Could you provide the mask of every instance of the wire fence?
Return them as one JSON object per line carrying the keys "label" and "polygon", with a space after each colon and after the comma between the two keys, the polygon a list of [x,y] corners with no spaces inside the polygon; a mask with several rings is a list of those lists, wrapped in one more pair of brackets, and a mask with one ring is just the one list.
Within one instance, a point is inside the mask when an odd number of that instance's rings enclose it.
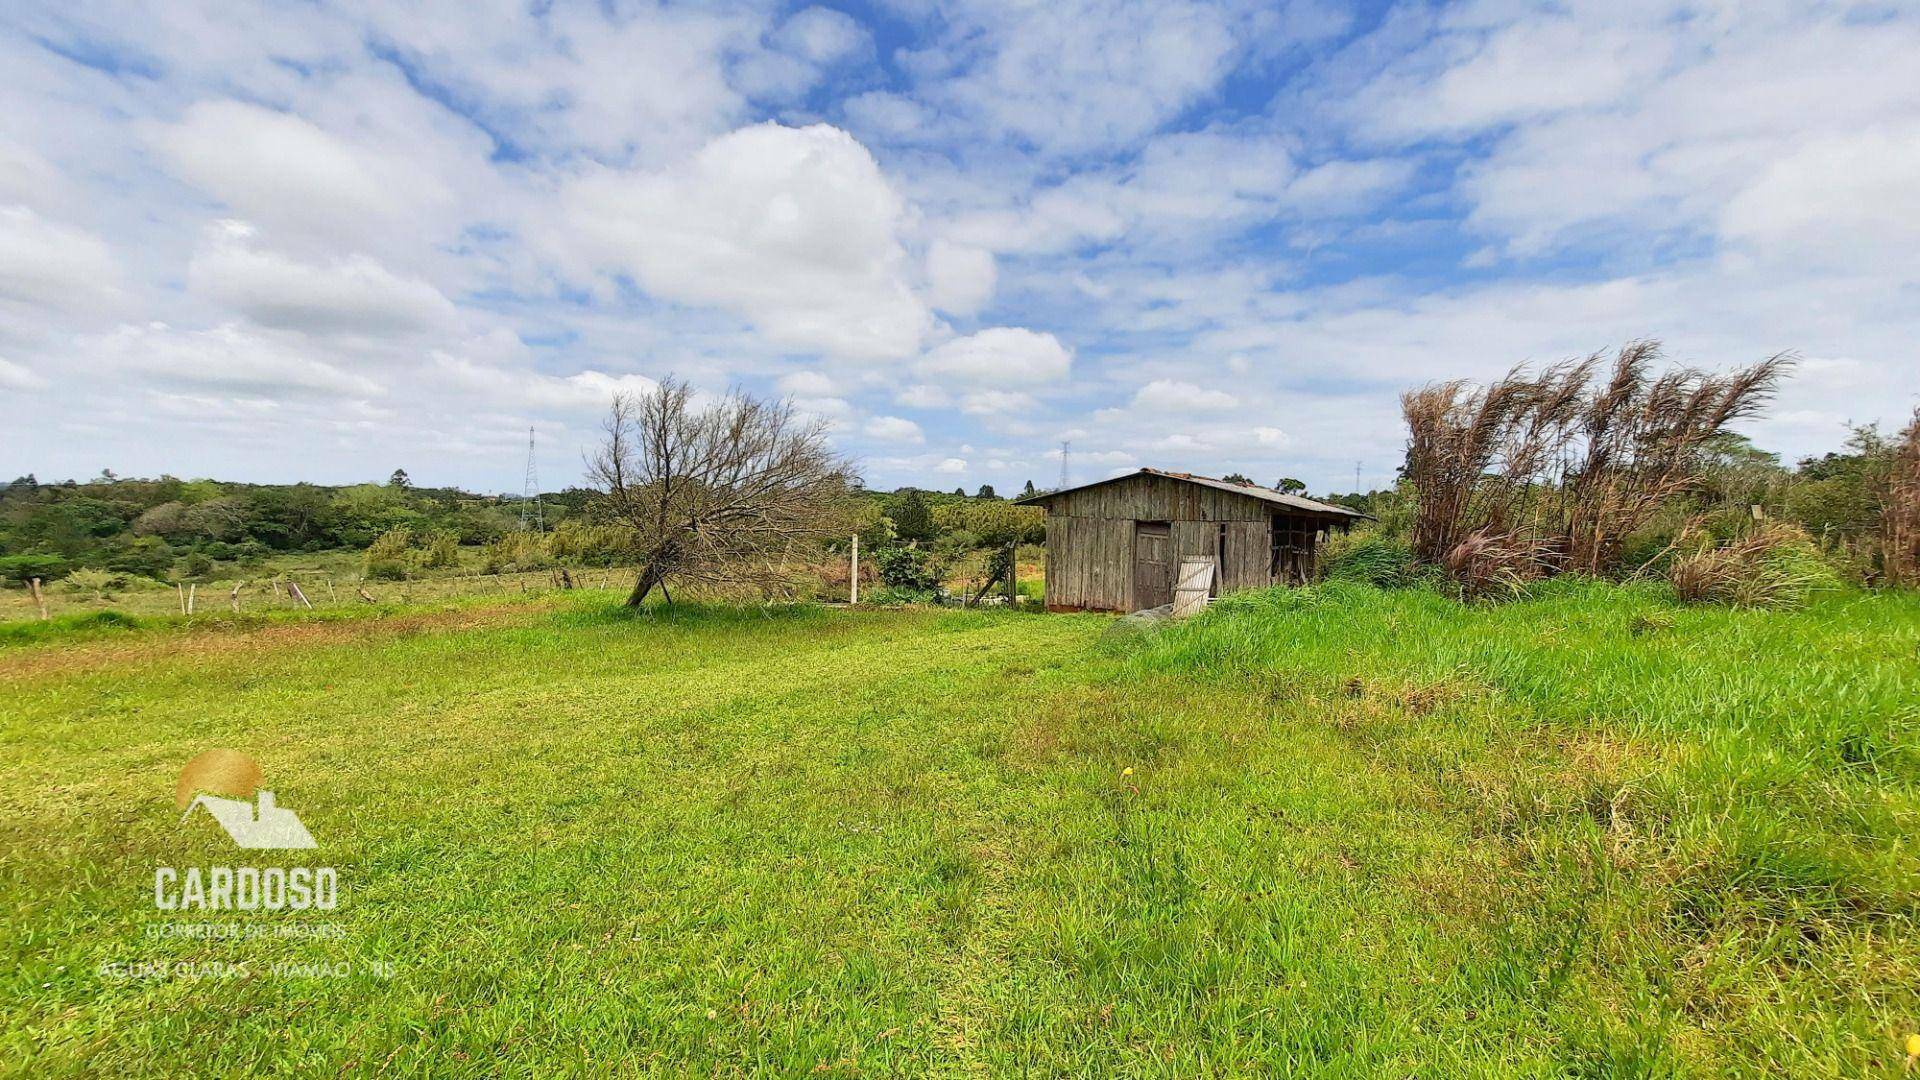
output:
{"label": "wire fence", "polygon": [[125,579],[124,583],[98,587],[59,581],[0,591],[0,621],[44,619],[111,609],[140,616],[253,613],[278,610],[314,610],[382,604],[406,604],[474,596],[524,594],[573,589],[623,589],[631,585],[632,567],[554,568],[507,573],[465,573],[397,580],[369,579],[363,575],[312,570],[282,571],[251,576],[166,583],[144,579]]}

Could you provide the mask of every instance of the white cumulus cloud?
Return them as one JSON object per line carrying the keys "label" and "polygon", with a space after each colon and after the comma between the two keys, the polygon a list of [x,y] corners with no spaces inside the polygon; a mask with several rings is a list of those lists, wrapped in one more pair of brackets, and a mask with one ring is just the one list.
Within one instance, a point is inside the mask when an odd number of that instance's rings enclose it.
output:
{"label": "white cumulus cloud", "polygon": [[0,358],[0,387],[18,391],[34,391],[46,388],[50,384],[47,380],[22,365]]}
{"label": "white cumulus cloud", "polygon": [[1159,379],[1142,386],[1135,394],[1131,402],[1135,408],[1162,412],[1191,413],[1228,411],[1237,407],[1241,402],[1231,395],[1221,391],[1205,389],[1190,382],[1168,379]]}
{"label": "white cumulus cloud", "polygon": [[129,326],[80,342],[80,361],[123,375],[133,373],[145,376],[160,384],[206,388],[238,396],[259,397],[321,395],[361,397],[383,395],[386,389],[380,382],[307,352],[298,342],[233,323],[202,330],[181,330],[163,323]]}
{"label": "white cumulus cloud", "polygon": [[881,359],[911,356],[931,325],[931,315],[909,285],[909,261],[899,235],[907,207],[866,149],[844,132],[824,124],[795,129],[767,122],[719,137],[679,166],[656,172],[597,171],[570,183],[561,196],[578,246],[596,266],[630,274],[648,293],[677,303],[715,307],[741,315],[776,343],[847,357]]}
{"label": "white cumulus cloud", "polygon": [[834,396],[837,392],[837,386],[831,378],[820,372],[808,370],[788,373],[777,380],[777,388],[783,394],[795,397],[825,397]]}
{"label": "white cumulus cloud", "polygon": [[944,388],[928,384],[915,384],[905,388],[894,396],[895,403],[909,408],[924,409],[933,409],[946,408],[952,404],[952,397]]}
{"label": "white cumulus cloud", "polygon": [[997,278],[995,261],[992,252],[936,239],[930,246],[927,255],[929,299],[934,307],[952,314],[967,315],[975,313],[993,297]]}
{"label": "white cumulus cloud", "polygon": [[445,209],[454,196],[441,178],[389,147],[367,147],[327,130],[305,117],[238,101],[222,100],[196,103],[177,122],[154,129],[152,139],[176,175],[212,195],[242,217],[280,231],[324,242],[343,235],[370,240],[392,229],[420,230],[422,214]]}
{"label": "white cumulus cloud", "polygon": [[25,206],[0,207],[0,300],[65,307],[97,303],[111,291],[118,274],[118,264],[103,240],[85,231],[45,218]]}
{"label": "white cumulus cloud", "polygon": [[325,266],[308,263],[253,245],[251,228],[239,222],[223,222],[190,264],[188,276],[191,288],[263,325],[321,333],[346,332],[380,335],[425,330],[452,324],[456,310],[444,295],[426,281],[398,276],[367,256],[340,256]]}
{"label": "white cumulus cloud", "polygon": [[947,342],[929,352],[918,364],[921,376],[963,383],[1000,385],[1013,384],[1031,386],[1060,381],[1067,378],[1073,355],[1052,334],[1015,327],[996,327]]}
{"label": "white cumulus cloud", "polygon": [[913,421],[904,418],[889,416],[879,416],[868,421],[863,429],[868,436],[883,441],[889,442],[918,444],[925,441],[923,432],[919,425]]}
{"label": "white cumulus cloud", "polygon": [[963,414],[974,416],[1015,416],[1036,411],[1039,407],[1038,401],[1030,395],[1022,392],[991,390],[982,390],[963,395],[959,407]]}

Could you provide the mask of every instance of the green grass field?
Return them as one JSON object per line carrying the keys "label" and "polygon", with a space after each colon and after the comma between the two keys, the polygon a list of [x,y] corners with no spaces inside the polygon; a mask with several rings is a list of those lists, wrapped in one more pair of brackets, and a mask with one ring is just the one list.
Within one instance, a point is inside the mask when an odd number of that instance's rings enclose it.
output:
{"label": "green grass field", "polygon": [[[970,612],[692,609],[632,617],[598,591],[266,626],[50,631],[0,647],[0,792],[1,1066],[12,1075],[1305,1075],[1326,1076],[1903,1075],[1920,1006],[1920,597],[1833,595],[1795,613],[1678,608],[1656,591],[1564,584],[1523,602],[1473,609],[1431,594],[1333,586],[1236,598],[1180,628],[1131,636],[1103,617]],[[213,746],[245,750],[320,841],[315,852],[240,852],[204,816],[180,823],[173,783],[188,758]],[[335,865],[343,893],[337,912],[187,916],[153,909],[155,866]],[[155,934],[182,920],[335,927],[340,939],[197,940]],[[111,966],[156,961],[249,964],[235,977],[119,978]],[[344,977],[273,974],[280,961],[349,964]]]}

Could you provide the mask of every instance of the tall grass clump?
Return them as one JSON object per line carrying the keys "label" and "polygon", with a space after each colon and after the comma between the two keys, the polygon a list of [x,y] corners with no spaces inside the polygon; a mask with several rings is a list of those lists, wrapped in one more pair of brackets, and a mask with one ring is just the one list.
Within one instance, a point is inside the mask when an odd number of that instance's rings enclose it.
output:
{"label": "tall grass clump", "polygon": [[616,526],[578,521],[570,521],[562,523],[546,535],[546,551],[554,560],[575,565],[610,565],[633,556],[628,531]]}
{"label": "tall grass clump", "polygon": [[397,527],[388,530],[374,539],[365,552],[363,567],[367,579],[383,580],[400,580],[409,576],[412,567],[414,536],[411,530],[405,527]]}
{"label": "tall grass clump", "polygon": [[1795,525],[1777,524],[1761,528],[1748,535],[1675,559],[1668,576],[1678,597],[1690,603],[1715,603],[1741,607],[1798,606],[1816,592],[1840,588],[1840,577],[1805,531]]}
{"label": "tall grass clump", "polygon": [[1322,578],[1327,581],[1339,581],[1370,585],[1380,588],[1401,588],[1417,584],[1423,579],[1411,548],[1405,540],[1374,530],[1358,530],[1350,533],[1336,533],[1323,541],[1318,560]]}
{"label": "tall grass clump", "polygon": [[419,555],[419,565],[424,568],[435,569],[455,568],[459,565],[459,547],[457,535],[447,532],[440,532],[431,536]]}
{"label": "tall grass clump", "polygon": [[548,546],[548,534],[532,532],[511,532],[486,544],[482,553],[483,569],[490,574],[544,570],[553,566],[553,559]]}
{"label": "tall grass clump", "polygon": [[24,621],[0,623],[0,645],[24,645],[76,636],[86,636],[103,631],[135,630],[147,625],[146,621],[121,611],[109,609],[100,611],[59,615],[49,620],[28,622]]}

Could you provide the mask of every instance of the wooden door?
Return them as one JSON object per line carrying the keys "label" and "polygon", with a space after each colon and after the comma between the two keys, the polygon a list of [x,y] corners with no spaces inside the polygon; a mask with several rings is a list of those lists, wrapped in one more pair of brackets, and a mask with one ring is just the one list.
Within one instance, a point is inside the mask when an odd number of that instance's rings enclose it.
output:
{"label": "wooden door", "polygon": [[1213,556],[1187,554],[1181,556],[1175,585],[1172,614],[1174,618],[1183,618],[1197,613],[1205,607],[1214,588],[1216,564]]}
{"label": "wooden door", "polygon": [[1170,525],[1166,522],[1136,522],[1134,538],[1134,572],[1133,609],[1138,610],[1170,604],[1173,598],[1173,563]]}

